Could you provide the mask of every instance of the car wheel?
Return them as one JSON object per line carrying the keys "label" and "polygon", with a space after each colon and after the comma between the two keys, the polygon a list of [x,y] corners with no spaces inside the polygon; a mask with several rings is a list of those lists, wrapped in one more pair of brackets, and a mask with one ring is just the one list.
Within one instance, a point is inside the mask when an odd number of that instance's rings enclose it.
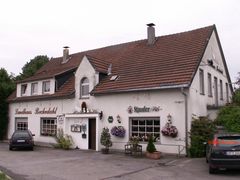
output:
{"label": "car wheel", "polygon": [[212,167],[209,165],[209,174],[215,174],[217,171],[217,169]]}
{"label": "car wheel", "polygon": [[12,151],[13,150],[11,146],[9,146],[9,150]]}
{"label": "car wheel", "polygon": [[206,159],[206,163],[208,163],[209,162],[207,156]]}
{"label": "car wheel", "polygon": [[30,150],[33,151],[34,149],[34,147],[30,147]]}

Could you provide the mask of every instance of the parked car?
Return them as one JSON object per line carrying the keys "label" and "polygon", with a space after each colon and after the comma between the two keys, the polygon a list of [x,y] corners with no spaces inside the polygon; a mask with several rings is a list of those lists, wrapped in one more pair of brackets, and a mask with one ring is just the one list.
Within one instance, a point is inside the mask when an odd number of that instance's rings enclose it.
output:
{"label": "parked car", "polygon": [[206,149],[206,160],[209,164],[209,174],[216,173],[218,169],[240,169],[240,134],[228,133],[219,133],[214,135],[213,139],[208,142]]}
{"label": "parked car", "polygon": [[29,148],[27,149],[33,150],[34,148],[34,141],[33,136],[34,136],[36,135],[32,134],[30,130],[16,130],[12,135],[12,136],[9,143],[9,150],[12,150],[16,148]]}

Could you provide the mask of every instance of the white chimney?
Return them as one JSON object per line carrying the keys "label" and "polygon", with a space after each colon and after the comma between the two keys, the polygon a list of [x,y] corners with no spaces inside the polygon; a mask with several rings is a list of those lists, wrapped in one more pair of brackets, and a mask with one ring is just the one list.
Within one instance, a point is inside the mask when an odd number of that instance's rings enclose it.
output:
{"label": "white chimney", "polygon": [[148,43],[146,44],[150,45],[153,45],[156,39],[155,36],[155,27],[154,29],[155,24],[151,23],[147,24],[148,28],[147,29]]}
{"label": "white chimney", "polygon": [[69,59],[69,47],[68,46],[64,46],[66,47],[62,47],[64,48],[63,51],[63,57],[62,64],[67,62]]}

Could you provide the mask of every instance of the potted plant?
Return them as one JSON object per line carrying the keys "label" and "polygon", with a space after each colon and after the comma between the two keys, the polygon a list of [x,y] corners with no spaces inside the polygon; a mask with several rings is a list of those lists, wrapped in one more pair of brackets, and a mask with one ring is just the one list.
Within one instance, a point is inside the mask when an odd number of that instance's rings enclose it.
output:
{"label": "potted plant", "polygon": [[154,140],[152,135],[150,135],[148,140],[148,144],[146,150],[146,157],[153,159],[159,159],[160,157],[160,152],[156,150],[156,148],[154,144]]}
{"label": "potted plant", "polygon": [[105,146],[105,148],[102,148],[102,153],[104,154],[108,154],[109,152],[109,147],[113,146],[112,145],[111,136],[109,132],[109,130],[106,126],[105,128],[103,128],[101,135],[100,141],[103,146]]}

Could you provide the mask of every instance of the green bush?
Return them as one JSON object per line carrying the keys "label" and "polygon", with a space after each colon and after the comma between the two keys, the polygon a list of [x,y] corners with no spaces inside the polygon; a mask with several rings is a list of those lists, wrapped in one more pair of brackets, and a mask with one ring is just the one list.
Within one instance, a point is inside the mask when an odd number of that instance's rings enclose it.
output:
{"label": "green bush", "polygon": [[205,117],[202,117],[198,119],[193,119],[191,126],[190,136],[191,144],[190,148],[189,149],[189,153],[191,157],[204,157],[206,153],[206,148],[204,142],[206,142],[212,137],[216,130],[216,128],[214,122]]}
{"label": "green bush", "polygon": [[71,136],[70,135],[66,135],[66,133],[64,136],[63,129],[58,129],[58,132],[56,136],[55,137],[57,144],[53,146],[55,146],[55,148],[66,149],[64,150],[69,150],[72,145],[73,145],[73,141]]}
{"label": "green bush", "polygon": [[154,140],[152,135],[150,135],[148,140],[148,144],[146,150],[148,151],[146,152],[152,153],[156,151],[155,145],[154,144]]}
{"label": "green bush", "polygon": [[229,105],[222,108],[219,112],[216,120],[216,124],[219,125],[224,126],[227,131],[232,132],[236,132],[240,133],[240,106],[237,106],[233,104],[231,105]]}

